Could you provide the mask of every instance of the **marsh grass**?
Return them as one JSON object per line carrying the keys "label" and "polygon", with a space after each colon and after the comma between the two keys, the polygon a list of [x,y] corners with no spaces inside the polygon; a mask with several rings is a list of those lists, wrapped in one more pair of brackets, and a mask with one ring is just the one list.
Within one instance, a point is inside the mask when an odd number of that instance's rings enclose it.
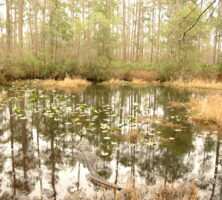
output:
{"label": "marsh grass", "polygon": [[191,111],[191,118],[198,121],[203,122],[207,124],[209,124],[205,122],[211,122],[215,123],[219,126],[221,126],[222,120],[222,96],[218,95],[211,95],[204,98],[191,99],[190,101]]}
{"label": "marsh grass", "polygon": [[134,129],[132,129],[132,130],[125,134],[124,137],[125,140],[129,141],[129,142],[134,144],[137,143],[138,140],[141,135],[138,130]]}
{"label": "marsh grass", "polygon": [[169,82],[162,83],[164,84],[162,85],[169,86],[173,86],[187,88],[192,88],[209,89],[222,89],[222,82],[218,82],[214,80],[212,81],[205,81],[200,79],[196,79],[195,81],[195,79],[191,81],[183,81],[182,79],[178,79],[180,80]]}
{"label": "marsh grass", "polygon": [[193,183],[189,185],[185,184],[181,184],[177,186],[171,185],[162,185],[154,189],[151,196],[150,200],[172,200],[176,199],[181,200],[198,200],[198,194],[196,185]]}
{"label": "marsh grass", "polygon": [[151,84],[147,81],[141,79],[137,79],[136,78],[132,79],[132,85],[135,86],[147,86]]}
{"label": "marsh grass", "polygon": [[127,81],[123,81],[118,79],[111,78],[113,79],[107,80],[109,81],[105,81],[99,84],[112,87],[116,87],[123,86],[128,84]]}
{"label": "marsh grass", "polygon": [[65,90],[78,91],[76,92],[81,91],[87,87],[91,85],[91,83],[84,79],[77,77],[72,79],[70,78],[66,78],[63,80],[58,80],[50,79],[41,81],[41,86],[47,89],[56,89]]}
{"label": "marsh grass", "polygon": [[133,184],[133,178],[132,180],[126,182],[121,197],[120,195],[115,199],[122,200],[141,200],[145,199],[154,200],[197,200],[199,199],[198,194],[198,188],[197,188],[195,183],[189,183],[189,184],[184,182],[179,184],[163,184],[155,186],[150,186],[138,184],[137,185]]}

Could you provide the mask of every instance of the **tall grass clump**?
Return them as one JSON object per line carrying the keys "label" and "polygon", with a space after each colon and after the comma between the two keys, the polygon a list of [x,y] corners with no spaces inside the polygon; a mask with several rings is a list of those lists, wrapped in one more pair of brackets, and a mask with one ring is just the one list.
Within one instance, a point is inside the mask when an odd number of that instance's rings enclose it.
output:
{"label": "tall grass clump", "polygon": [[44,88],[49,89],[54,89],[69,90],[73,90],[78,91],[83,89],[91,85],[92,84],[88,81],[84,79],[80,78],[76,78],[72,79],[70,78],[66,78],[63,80],[58,80],[50,79],[41,81],[41,84]]}
{"label": "tall grass clump", "polygon": [[146,86],[150,84],[148,82],[141,79],[139,79],[133,78],[132,83],[133,85],[138,86]]}
{"label": "tall grass clump", "polygon": [[222,82],[218,82],[214,80],[210,81],[205,81],[200,79],[196,79],[189,81],[184,81],[181,79],[176,81],[170,82],[166,82],[165,85],[180,87],[189,88],[193,88],[210,89],[222,89]]}
{"label": "tall grass clump", "polygon": [[177,186],[171,185],[162,185],[158,187],[154,190],[150,200],[182,200],[196,200],[200,199],[198,197],[197,186],[196,188],[195,184],[187,185],[182,184]]}
{"label": "tall grass clump", "polygon": [[117,79],[111,78],[113,79],[111,79],[107,81],[102,82],[101,85],[103,85],[113,87],[123,86],[125,83],[124,81]]}
{"label": "tall grass clump", "polygon": [[222,96],[218,95],[212,95],[204,98],[191,99],[190,101],[192,109],[191,112],[191,116],[194,120],[203,121],[208,121],[213,122],[220,126],[221,126],[222,122]]}

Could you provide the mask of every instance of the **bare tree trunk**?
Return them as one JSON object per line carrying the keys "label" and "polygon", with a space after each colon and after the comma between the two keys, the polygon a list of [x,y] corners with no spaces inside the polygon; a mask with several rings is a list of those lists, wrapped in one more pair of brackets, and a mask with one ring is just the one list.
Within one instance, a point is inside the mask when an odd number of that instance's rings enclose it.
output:
{"label": "bare tree trunk", "polygon": [[142,8],[141,10],[142,2],[139,0],[138,0],[137,5],[138,3],[137,7],[138,5],[138,9],[137,24],[137,35],[136,39],[137,37],[136,44],[136,61],[139,61],[139,56],[140,46],[140,42],[141,26],[141,16],[142,10],[141,12]]}
{"label": "bare tree trunk", "polygon": [[18,40],[17,35],[17,5],[15,5],[14,8],[14,19],[12,19],[12,21],[14,25],[13,31],[11,32],[13,32],[13,36],[12,37],[14,49],[16,49],[17,45],[17,38]]}
{"label": "bare tree trunk", "polygon": [[122,4],[123,8],[123,47],[122,51],[123,49],[123,53],[122,58],[124,62],[126,59],[126,47],[127,49],[126,44],[126,4],[125,0],[123,0]]}
{"label": "bare tree trunk", "polygon": [[[218,41],[217,49],[217,53],[216,58],[217,56],[216,63],[217,64],[221,63],[220,62],[221,45],[222,28],[220,26],[220,30],[218,32],[217,43]],[[221,19],[222,14],[221,16],[222,9],[222,3],[220,0],[218,8],[218,20],[222,20]]]}
{"label": "bare tree trunk", "polygon": [[23,14],[24,4],[24,0],[19,0],[18,3],[18,31],[19,45],[19,49],[20,47],[19,51],[22,56],[23,52]]}
{"label": "bare tree trunk", "polygon": [[158,3],[158,27],[157,40],[157,44],[156,49],[157,47],[156,56],[156,61],[157,63],[159,58],[160,44],[160,39],[161,25],[161,11],[162,7],[161,4],[161,0],[159,0]]}
{"label": "bare tree trunk", "polygon": [[7,53],[8,55],[6,56],[10,56],[11,48],[12,33],[11,30],[12,32],[11,16],[11,0],[5,0],[6,2],[6,21],[7,37]]}
{"label": "bare tree trunk", "polygon": [[150,61],[152,64],[153,60],[154,48],[154,29],[155,15],[155,11],[154,7],[155,5],[155,1],[153,0],[153,2],[152,7],[153,5],[152,12],[152,23],[151,38],[151,50]]}
{"label": "bare tree trunk", "polygon": [[43,40],[42,44],[43,50],[43,62],[45,67],[46,63],[46,0],[44,0],[44,3],[42,13],[43,17],[42,32]]}
{"label": "bare tree trunk", "polygon": [[35,48],[34,52],[34,55],[37,56],[38,54],[38,16],[37,18],[38,14],[38,11],[36,3],[34,6],[35,6],[34,9],[34,22],[35,36],[35,45],[34,50]]}

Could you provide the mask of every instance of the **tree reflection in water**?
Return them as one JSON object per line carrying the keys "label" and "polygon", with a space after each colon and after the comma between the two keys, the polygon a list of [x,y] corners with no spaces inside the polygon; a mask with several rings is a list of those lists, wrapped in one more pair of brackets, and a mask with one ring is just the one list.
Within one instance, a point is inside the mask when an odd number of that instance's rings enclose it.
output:
{"label": "tree reflection in water", "polygon": [[[49,92],[36,89],[20,89],[10,88],[6,89],[9,99],[2,107],[0,111],[0,123],[1,127],[0,136],[0,151],[1,195],[6,191],[16,196],[21,196],[25,199],[37,197],[41,199],[44,197],[56,199],[61,199],[68,194],[78,190],[84,191],[93,196],[99,190],[86,179],[87,168],[78,162],[75,157],[75,147],[83,138],[87,139],[94,148],[95,154],[104,160],[112,170],[112,174],[103,174],[106,179],[115,184],[124,185],[130,177],[134,188],[140,183],[150,186],[169,183],[195,180],[201,191],[201,196],[210,199],[220,199],[222,194],[221,159],[221,145],[216,135],[213,136],[207,133],[200,133],[193,127],[187,123],[185,108],[178,108],[170,107],[169,101],[187,102],[190,96],[197,96],[203,94],[195,94],[188,91],[181,91],[171,88],[154,87],[140,88],[130,88],[126,87],[113,89],[100,86],[92,86],[82,93],[64,93],[60,91]],[[125,136],[134,129],[142,136],[134,144],[127,140]],[[166,121],[176,124],[181,128],[177,131],[172,127],[164,127]]]}

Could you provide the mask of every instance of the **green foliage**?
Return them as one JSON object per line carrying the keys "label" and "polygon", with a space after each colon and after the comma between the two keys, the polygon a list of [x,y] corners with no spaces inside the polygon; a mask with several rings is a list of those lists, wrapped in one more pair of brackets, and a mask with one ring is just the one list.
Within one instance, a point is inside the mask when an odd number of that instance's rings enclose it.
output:
{"label": "green foliage", "polygon": [[84,63],[82,67],[84,68],[83,75],[83,76],[96,80],[106,80],[112,77],[111,72],[111,60],[104,56],[99,56],[101,57],[96,57],[89,62]]}
{"label": "green foliage", "polygon": [[202,18],[198,22],[190,31],[186,32],[190,27],[194,24],[201,12],[200,8],[196,8],[196,5],[192,3],[188,3],[175,15],[171,18],[169,23],[165,25],[165,35],[169,38],[167,42],[167,44],[171,49],[171,60],[175,60],[173,61],[180,63],[180,67],[188,68],[191,66],[188,66],[197,62],[199,57],[198,53],[198,38],[202,35],[206,35],[206,34],[209,30],[205,23],[206,23]]}
{"label": "green foliage", "polygon": [[116,34],[112,32],[111,27],[112,24],[113,26],[116,22],[116,19],[114,14],[111,10],[112,7],[116,5],[115,1],[114,0],[110,1],[106,1],[102,2],[97,0],[94,0],[92,5],[93,13],[89,19],[92,25],[93,23],[94,37],[93,35],[94,45],[96,49],[98,57],[102,57],[104,56],[110,59],[112,58],[112,50],[114,46],[116,39]]}
{"label": "green foliage", "polygon": [[49,33],[51,37],[64,40],[69,40],[73,34],[72,29],[70,18],[68,16],[66,11],[65,10],[67,6],[67,3],[65,3],[59,0],[54,0],[52,1],[51,10],[49,24]]}

